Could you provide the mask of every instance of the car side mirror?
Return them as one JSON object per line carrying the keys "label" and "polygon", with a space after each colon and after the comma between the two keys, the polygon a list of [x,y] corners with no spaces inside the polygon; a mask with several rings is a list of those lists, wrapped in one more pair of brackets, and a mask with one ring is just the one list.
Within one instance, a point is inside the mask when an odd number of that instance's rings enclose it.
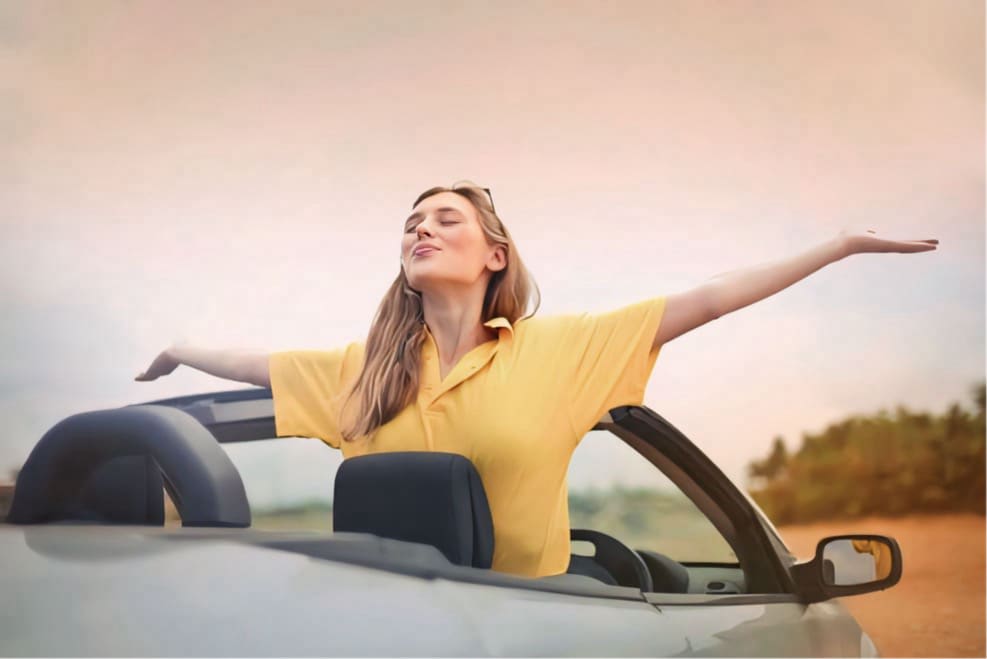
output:
{"label": "car side mirror", "polygon": [[793,566],[793,575],[801,593],[807,602],[821,601],[826,599],[860,594],[889,588],[899,582],[902,572],[902,556],[899,546],[893,538],[879,535],[840,535],[823,538],[818,544],[814,558],[810,561]]}

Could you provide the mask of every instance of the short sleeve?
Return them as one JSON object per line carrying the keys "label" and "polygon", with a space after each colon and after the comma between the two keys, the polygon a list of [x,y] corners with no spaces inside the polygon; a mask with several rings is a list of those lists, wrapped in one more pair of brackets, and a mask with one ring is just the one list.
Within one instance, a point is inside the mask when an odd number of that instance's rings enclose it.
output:
{"label": "short sleeve", "polygon": [[362,352],[360,344],[351,344],[345,348],[331,351],[303,350],[274,352],[270,354],[269,371],[277,437],[295,436],[318,438],[338,449],[342,440],[338,426],[338,417],[342,399],[362,365]]}
{"label": "short sleeve", "polygon": [[562,350],[560,356],[563,376],[571,378],[568,384],[569,413],[575,430],[581,435],[584,429],[589,429],[608,411],[616,406],[642,404],[646,386],[661,347],[652,348],[664,311],[666,298],[662,296],[603,313],[574,316],[565,324]]}

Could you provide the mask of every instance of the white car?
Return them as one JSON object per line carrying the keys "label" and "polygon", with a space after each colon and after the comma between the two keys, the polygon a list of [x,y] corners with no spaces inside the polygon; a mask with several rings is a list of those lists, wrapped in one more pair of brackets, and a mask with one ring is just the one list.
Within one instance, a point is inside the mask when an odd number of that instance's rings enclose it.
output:
{"label": "white car", "polygon": [[[270,389],[249,389],[183,397],[73,415],[55,425],[37,444],[19,474],[8,519],[0,525],[1,587],[5,604],[0,620],[0,654],[24,656],[334,656],[877,656],[871,640],[837,598],[891,587],[901,578],[902,556],[895,540],[881,535],[821,538],[814,560],[798,563],[765,515],[694,445],[662,417],[644,406],[612,409],[578,448],[569,472],[590,471],[613,450],[634,454],[640,473],[662,481],[661,497],[626,495],[636,508],[605,512],[573,508],[572,521],[600,520],[596,528],[572,529],[574,552],[568,573],[535,579],[490,571],[494,535],[479,474],[463,456],[438,453],[381,454],[345,460],[336,475],[331,530],[275,531],[251,527],[251,512],[242,478],[221,444],[276,439]],[[182,527],[164,526],[164,489],[180,512]]]}

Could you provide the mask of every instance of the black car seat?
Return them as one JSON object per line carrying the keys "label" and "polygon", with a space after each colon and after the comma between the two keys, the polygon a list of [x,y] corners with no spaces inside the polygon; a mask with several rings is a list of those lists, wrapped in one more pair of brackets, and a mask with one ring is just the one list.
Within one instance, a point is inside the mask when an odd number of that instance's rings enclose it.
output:
{"label": "black car seat", "polygon": [[337,472],[334,488],[333,515],[333,531],[367,533],[382,537],[434,545],[454,564],[490,569],[493,555],[494,532],[491,514],[481,479],[474,465],[458,453],[422,452],[391,452],[359,456],[344,460]]}

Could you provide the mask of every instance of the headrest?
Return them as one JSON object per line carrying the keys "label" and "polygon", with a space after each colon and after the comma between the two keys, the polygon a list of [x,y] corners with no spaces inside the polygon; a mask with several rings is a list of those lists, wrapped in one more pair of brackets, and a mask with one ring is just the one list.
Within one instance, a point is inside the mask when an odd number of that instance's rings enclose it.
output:
{"label": "headrest", "polygon": [[466,458],[458,454],[435,452],[388,452],[354,457],[344,460],[337,472],[334,488],[333,515],[333,531],[368,533],[383,537],[435,546],[454,564],[484,568],[491,567],[494,542],[492,519],[482,482],[474,465]]}

